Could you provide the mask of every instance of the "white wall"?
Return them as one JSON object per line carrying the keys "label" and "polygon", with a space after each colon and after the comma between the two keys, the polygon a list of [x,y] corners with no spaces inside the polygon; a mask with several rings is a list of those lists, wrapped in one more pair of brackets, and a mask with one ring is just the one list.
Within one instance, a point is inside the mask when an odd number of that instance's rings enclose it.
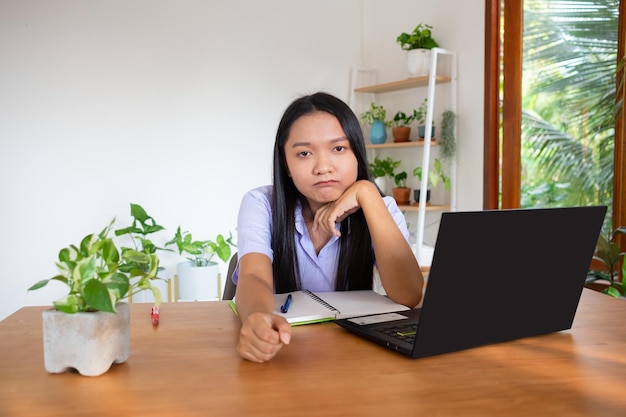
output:
{"label": "white wall", "polygon": [[[168,230],[161,237],[163,244],[180,224],[199,238],[213,238],[219,233],[235,232],[240,197],[248,189],[271,181],[271,155],[276,126],[284,108],[298,95],[323,89],[348,101],[350,69],[355,66],[378,67],[380,82],[405,76],[404,53],[395,42],[396,36],[423,21],[433,25],[441,45],[459,52],[459,209],[480,209],[482,202],[483,1],[371,0],[266,1],[198,0],[0,0],[0,199],[0,320],[24,305],[46,305],[66,291],[61,285],[27,293],[29,285],[56,272],[54,263],[59,249],[103,228],[114,215],[120,228],[129,224],[129,203],[139,203]],[[180,257],[173,256],[161,259],[171,275]]]}

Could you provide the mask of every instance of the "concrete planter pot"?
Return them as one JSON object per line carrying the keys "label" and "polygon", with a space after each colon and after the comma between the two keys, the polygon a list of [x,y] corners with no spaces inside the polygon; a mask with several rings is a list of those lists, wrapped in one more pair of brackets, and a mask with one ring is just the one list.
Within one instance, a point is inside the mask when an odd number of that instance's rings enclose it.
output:
{"label": "concrete planter pot", "polygon": [[43,328],[44,356],[44,363],[46,371],[50,373],[62,373],[72,368],[85,376],[98,376],[108,371],[113,363],[123,363],[128,360],[130,349],[130,312],[128,303],[118,303],[116,307],[118,313],[98,312],[82,312],[70,314],[51,309],[42,312]]}

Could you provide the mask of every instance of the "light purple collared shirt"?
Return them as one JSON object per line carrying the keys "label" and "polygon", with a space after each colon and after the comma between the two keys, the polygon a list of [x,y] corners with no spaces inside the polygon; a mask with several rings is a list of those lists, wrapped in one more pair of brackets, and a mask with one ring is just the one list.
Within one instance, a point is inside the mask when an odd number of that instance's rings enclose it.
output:
{"label": "light purple collared shirt", "polygon": [[[295,243],[302,288],[320,292],[325,291],[334,291],[337,271],[340,246],[338,237],[332,237],[325,245],[317,255],[305,224],[300,204],[295,213],[295,226],[296,230]],[[239,258],[253,252],[265,254],[273,262],[273,251],[271,247],[272,219],[271,203],[272,185],[267,185],[250,190],[243,196],[238,216],[237,237],[237,250]],[[407,241],[409,241],[409,234],[405,218],[392,197],[387,196],[383,198],[387,208]],[[237,284],[238,276],[238,266],[233,274],[233,281]],[[341,228],[339,223],[336,228]]]}

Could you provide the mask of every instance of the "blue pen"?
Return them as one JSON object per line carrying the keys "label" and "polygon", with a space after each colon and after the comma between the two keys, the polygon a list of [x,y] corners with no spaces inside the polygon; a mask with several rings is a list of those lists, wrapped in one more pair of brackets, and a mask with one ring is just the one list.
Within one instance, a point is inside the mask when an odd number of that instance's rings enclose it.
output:
{"label": "blue pen", "polygon": [[293,295],[289,294],[286,299],[284,305],[280,306],[282,307],[280,308],[282,313],[287,313],[290,307],[290,305],[292,300],[292,296]]}

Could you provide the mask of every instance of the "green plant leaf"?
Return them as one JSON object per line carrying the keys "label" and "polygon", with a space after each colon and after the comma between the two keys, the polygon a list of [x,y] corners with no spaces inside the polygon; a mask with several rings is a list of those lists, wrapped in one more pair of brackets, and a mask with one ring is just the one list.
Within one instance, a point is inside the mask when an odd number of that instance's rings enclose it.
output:
{"label": "green plant leaf", "polygon": [[78,295],[74,294],[70,294],[60,299],[53,302],[53,306],[54,306],[56,310],[71,314],[75,313],[82,310],[81,305],[83,304],[81,299]]}
{"label": "green plant leaf", "polygon": [[147,220],[152,219],[147,213],[140,205],[133,203],[130,204],[131,208],[131,216],[138,220],[142,224],[146,222]]}
{"label": "green plant leaf", "polygon": [[27,291],[30,291],[38,289],[43,287],[47,285],[49,281],[48,279],[43,279],[45,280],[41,280],[30,287],[29,287]]}
{"label": "green plant leaf", "polygon": [[84,296],[86,304],[95,310],[116,313],[115,307],[106,285],[98,280],[92,279],[85,284],[84,291]]}
{"label": "green plant leaf", "polygon": [[432,38],[432,26],[419,23],[411,33],[402,33],[396,38],[396,42],[400,44],[402,50],[409,50],[422,48],[427,49],[431,49],[440,45]]}
{"label": "green plant leaf", "polygon": [[218,235],[217,238],[217,242],[218,244],[216,246],[215,251],[220,259],[224,262],[226,262],[230,259],[231,255],[231,248],[227,243],[222,235]]}
{"label": "green plant leaf", "polygon": [[613,297],[620,298],[621,296],[621,292],[612,286],[607,288],[602,292],[609,295]]}
{"label": "green plant leaf", "polygon": [[[127,295],[130,288],[130,282],[127,276],[121,273],[114,273],[104,284],[114,304]],[[150,287],[149,282],[148,285],[146,289]]]}

